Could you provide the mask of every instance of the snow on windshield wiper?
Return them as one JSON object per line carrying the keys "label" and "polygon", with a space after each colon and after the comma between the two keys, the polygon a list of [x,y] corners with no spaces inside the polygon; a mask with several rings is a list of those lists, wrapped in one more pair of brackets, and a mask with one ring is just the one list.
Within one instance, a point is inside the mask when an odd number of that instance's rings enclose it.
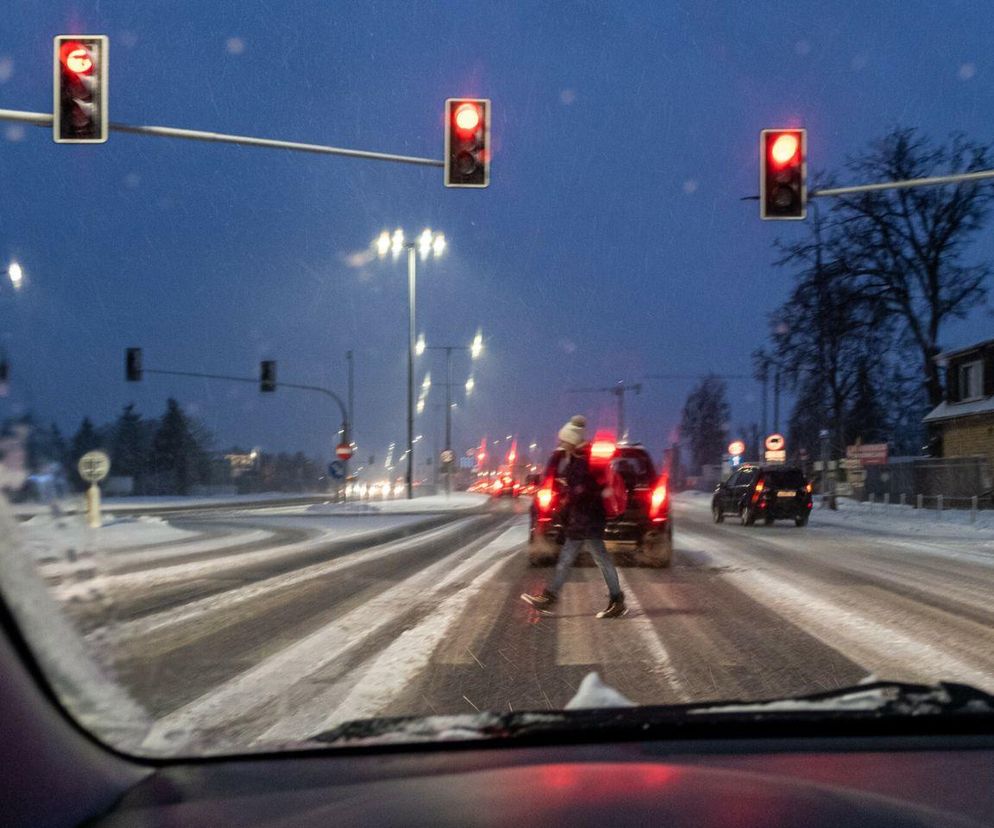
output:
{"label": "snow on windshield wiper", "polygon": [[349,722],[314,736],[311,741],[340,746],[355,746],[549,737],[580,737],[592,733],[628,738],[667,738],[690,735],[699,725],[740,723],[745,724],[831,720],[865,722],[918,717],[994,716],[994,696],[969,685],[945,682],[933,685],[880,681],[797,697],[759,701],[728,701],[659,706],[626,706],[624,696],[607,708],[576,705],[560,712],[518,712],[419,717],[379,718]]}

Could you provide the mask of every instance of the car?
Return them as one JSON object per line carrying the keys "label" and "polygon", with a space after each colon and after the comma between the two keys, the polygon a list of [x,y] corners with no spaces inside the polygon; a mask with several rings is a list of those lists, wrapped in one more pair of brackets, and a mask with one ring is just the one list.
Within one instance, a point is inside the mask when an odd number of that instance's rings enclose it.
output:
{"label": "car", "polygon": [[495,498],[504,497],[513,497],[517,498],[520,494],[521,488],[520,484],[508,476],[503,476],[494,479],[491,485],[491,493]]}
{"label": "car", "polygon": [[795,466],[746,464],[737,469],[728,479],[717,486],[712,499],[712,514],[715,523],[722,523],[728,514],[737,515],[744,526],[752,526],[758,519],[768,526],[776,520],[793,520],[798,528],[807,525],[812,505],[812,486],[800,468]]}
{"label": "car", "polygon": [[[658,568],[670,566],[672,558],[672,526],[668,480],[657,473],[649,453],[640,443],[621,443],[616,446],[611,464],[625,482],[628,493],[627,509],[620,517],[608,521],[604,539],[610,552],[634,552],[634,560],[638,565]],[[562,477],[566,456],[562,449],[556,449],[546,465],[542,484],[533,497],[530,510],[529,561],[534,565],[543,565],[554,562],[565,539],[563,522],[564,484]]]}

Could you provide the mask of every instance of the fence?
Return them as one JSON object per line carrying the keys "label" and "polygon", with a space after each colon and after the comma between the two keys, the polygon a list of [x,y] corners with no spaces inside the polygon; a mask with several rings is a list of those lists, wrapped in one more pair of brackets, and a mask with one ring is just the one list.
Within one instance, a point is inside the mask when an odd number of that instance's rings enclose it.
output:
{"label": "fence", "polygon": [[981,501],[990,499],[991,485],[991,474],[987,457],[964,457],[960,458],[919,458],[905,462],[866,467],[860,499],[874,498],[881,502],[885,497],[892,503],[898,503],[902,495],[908,504],[916,503],[919,495],[923,496],[926,502],[936,502],[936,498],[944,498],[946,508],[967,508],[971,498],[977,496]]}
{"label": "fence", "polygon": [[920,494],[911,499],[902,493],[897,500],[891,500],[888,494],[878,497],[872,494],[868,495],[859,505],[860,510],[869,514],[877,513],[881,514],[892,513],[897,506],[923,519],[941,521],[945,519],[962,523],[965,517],[971,524],[976,522],[979,513],[984,512],[989,516],[994,513],[994,499],[989,493],[984,496],[974,495],[967,497],[948,497],[944,495],[927,496]]}

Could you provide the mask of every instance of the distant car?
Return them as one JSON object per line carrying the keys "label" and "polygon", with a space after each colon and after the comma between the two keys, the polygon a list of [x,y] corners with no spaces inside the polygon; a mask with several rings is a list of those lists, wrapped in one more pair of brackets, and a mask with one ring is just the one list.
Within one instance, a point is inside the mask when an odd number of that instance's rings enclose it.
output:
{"label": "distant car", "polygon": [[768,526],[778,519],[793,520],[799,528],[807,524],[812,506],[811,487],[800,468],[782,465],[766,466],[747,464],[736,470],[728,480],[718,485],[712,498],[712,512],[715,523],[723,522],[727,514],[737,515],[744,526],[752,526],[758,519]]}
{"label": "distant car", "polygon": [[[609,552],[633,552],[635,564],[652,567],[668,567],[672,559],[672,525],[667,480],[657,474],[648,451],[640,444],[618,444],[611,462],[615,470],[625,482],[628,493],[628,509],[619,517],[608,521],[604,538]],[[554,562],[565,539],[562,510],[564,503],[564,483],[562,476],[566,461],[565,451],[556,450],[547,463],[540,487],[533,497],[530,512],[529,557],[531,564],[538,565]]]}
{"label": "distant car", "polygon": [[521,490],[521,485],[510,477],[505,476],[496,478],[491,485],[491,492],[494,497],[519,497]]}

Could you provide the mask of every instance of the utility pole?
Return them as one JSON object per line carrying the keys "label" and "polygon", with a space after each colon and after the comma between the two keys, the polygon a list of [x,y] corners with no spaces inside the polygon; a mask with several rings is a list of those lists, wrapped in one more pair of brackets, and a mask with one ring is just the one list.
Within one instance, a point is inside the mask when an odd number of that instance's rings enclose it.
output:
{"label": "utility pole", "polygon": [[634,391],[636,395],[640,394],[642,389],[642,383],[627,384],[620,381],[613,386],[596,388],[581,388],[569,389],[569,393],[611,393],[617,397],[617,419],[618,441],[624,441],[628,438],[625,415],[625,394],[629,391]]}
{"label": "utility pole", "polygon": [[774,424],[773,428],[775,433],[780,433],[780,401],[781,379],[781,374],[780,367],[776,366],[774,377],[774,409],[773,418]]}
{"label": "utility pole", "polygon": [[[346,353],[347,367],[347,398],[348,420],[348,429],[344,436],[344,441],[351,446],[353,441],[352,432],[354,428],[354,371],[353,352],[350,348]],[[350,465],[350,460],[345,460],[345,469],[346,491],[348,485]]]}

